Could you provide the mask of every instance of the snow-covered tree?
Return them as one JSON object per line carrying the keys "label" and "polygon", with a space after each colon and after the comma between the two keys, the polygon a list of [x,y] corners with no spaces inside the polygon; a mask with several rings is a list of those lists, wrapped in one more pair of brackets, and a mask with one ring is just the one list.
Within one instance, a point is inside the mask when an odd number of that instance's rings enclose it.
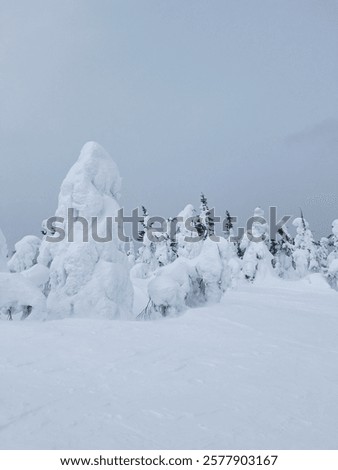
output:
{"label": "snow-covered tree", "polygon": [[329,254],[330,240],[326,237],[322,237],[317,245],[317,258],[319,266],[319,270],[323,273],[325,274],[327,272],[328,266],[328,258]]}
{"label": "snow-covered tree", "polygon": [[178,214],[177,219],[178,220],[176,232],[177,247],[177,251],[178,257],[184,257],[190,259],[194,258],[198,256],[202,249],[203,241],[200,236],[204,237],[204,227],[202,232],[198,232],[198,228],[196,226],[198,218],[197,212],[192,204],[189,204]]}
{"label": "snow-covered tree", "polygon": [[295,264],[293,258],[294,242],[292,238],[285,227],[279,230],[278,234],[279,238],[275,241],[274,245],[270,244],[270,251],[273,256],[272,263],[276,273],[278,276],[284,279],[293,279],[295,276]]}
{"label": "snow-covered tree", "polygon": [[15,251],[12,257],[8,262],[8,266],[11,272],[20,272],[30,268],[36,264],[38,257],[41,243],[41,239],[35,236],[31,235],[32,236],[26,236],[21,240],[15,244]]}
{"label": "snow-covered tree", "polygon": [[200,280],[201,291],[199,296],[201,299],[201,292],[204,296],[204,302],[219,302],[223,294],[234,282],[234,277],[237,275],[235,266],[232,262],[235,255],[234,253],[232,244],[223,238],[219,238],[219,241],[215,241],[209,238],[204,241],[201,252],[198,257],[193,260]]}
{"label": "snow-covered tree", "polygon": [[156,253],[157,249],[157,240],[161,239],[162,233],[157,233],[152,231],[152,236],[149,237],[149,231],[153,226],[151,219],[147,210],[144,206],[142,206],[143,218],[142,227],[139,233],[138,241],[142,241],[142,245],[138,251],[138,255],[136,261],[137,266],[133,270],[133,275],[136,277],[146,278],[154,271],[158,268],[161,261],[161,253]]}
{"label": "snow-covered tree", "polygon": [[159,316],[175,315],[185,309],[189,304],[193,290],[194,283],[197,277],[196,269],[189,261],[183,258],[177,258],[174,262],[158,270],[153,278],[148,285],[148,289],[149,301],[146,307],[139,315],[139,319],[150,319]]}
{"label": "snow-covered tree", "polygon": [[330,246],[332,247],[332,251],[328,257],[328,262],[332,261],[332,259],[338,258],[338,219],[337,219],[333,221],[332,226],[332,234],[330,238]]}
{"label": "snow-covered tree", "polygon": [[228,210],[227,209],[224,221],[223,230],[224,236],[226,239],[230,239],[234,234],[233,225],[233,221],[231,216]]}
{"label": "snow-covered tree", "polygon": [[133,270],[133,275],[137,277],[147,277],[159,268],[171,263],[179,256],[178,252],[179,248],[177,238],[177,221],[171,218],[167,219],[165,227],[159,228],[157,232],[153,222],[147,211],[144,211],[144,220],[142,230],[140,231],[139,240],[142,240],[142,245],[139,251],[139,255],[137,259],[138,266]]}
{"label": "snow-covered tree", "polygon": [[141,228],[138,233],[137,241],[143,243],[138,249],[135,255],[135,262],[132,268],[132,278],[141,278],[143,279],[149,277],[154,270],[158,267],[158,264],[155,257],[155,246],[154,242],[150,240],[147,236],[147,231],[150,226],[149,221],[150,217],[147,209],[142,205],[142,212],[143,220],[141,223]]}
{"label": "snow-covered tree", "polygon": [[129,248],[127,252],[128,262],[130,267],[134,266],[135,264],[136,258],[134,242],[132,241],[130,241],[129,246]]}
{"label": "snow-covered tree", "polygon": [[142,205],[142,210],[143,220],[141,223],[142,227],[138,234],[138,241],[143,242],[143,240],[147,230],[147,223],[149,216],[147,209],[143,206]]}
{"label": "snow-covered tree", "polygon": [[333,288],[338,290],[338,218],[332,222],[332,235],[330,238],[330,243],[332,250],[328,256],[327,261],[327,266],[328,266],[326,275],[329,283]]}
{"label": "snow-covered tree", "polygon": [[[7,262],[7,246],[5,237],[0,229],[0,314],[11,320],[18,319],[25,319],[28,317],[31,319],[44,319],[46,312],[46,299],[42,292],[42,285],[45,283],[48,276],[48,270],[43,267],[39,268],[36,266],[27,266],[31,263],[27,262],[26,270],[16,273],[9,273]],[[19,261],[19,254],[16,260]],[[21,246],[19,241],[19,247]]]}
{"label": "snow-covered tree", "polygon": [[24,276],[20,273],[10,273],[0,272],[0,313],[7,316],[8,319],[12,320],[29,318],[30,319],[41,320],[45,318],[46,314],[46,299],[40,288],[35,285],[33,276],[29,275]]}
{"label": "snow-covered tree", "polygon": [[310,272],[319,272],[319,267],[317,249],[313,236],[308,223],[301,213],[301,217],[294,219],[293,224],[296,228],[297,233],[294,242],[293,258],[297,275],[299,278],[306,276]]}
{"label": "snow-covered tree", "polygon": [[269,235],[268,226],[264,218],[264,212],[261,208],[257,207],[254,212],[253,220],[250,228],[244,235],[239,247],[244,253],[243,258],[242,271],[244,276],[247,280],[252,281],[257,278],[263,278],[268,274],[272,274],[272,261],[273,257],[269,251],[266,241],[268,240]]}
{"label": "snow-covered tree", "polygon": [[[223,228],[224,237],[229,243],[229,247],[231,248],[232,254],[231,259],[232,259],[231,263],[237,273],[239,265],[239,259],[243,257],[244,253],[240,247],[240,241],[235,238],[234,223],[229,211],[226,209],[226,214],[224,219]],[[234,276],[237,278],[237,274]]]}
{"label": "snow-covered tree", "polygon": [[[193,307],[207,303],[219,302],[225,291],[236,284],[240,270],[238,258],[235,254],[233,245],[222,237],[218,241],[208,238],[200,242],[200,253],[193,257],[181,256],[171,263],[158,269],[155,273],[148,286],[149,301],[147,307],[140,313],[140,318],[147,319],[159,315],[166,316],[176,314],[189,307]],[[189,255],[192,253],[184,250],[183,253]]]}
{"label": "snow-covered tree", "polygon": [[[106,151],[97,143],[89,142],[83,148],[77,161],[70,170],[62,184],[59,199],[58,207],[55,215],[64,221],[62,227],[66,236],[63,240],[59,231],[43,240],[41,247],[38,262],[50,268],[50,290],[48,298],[48,311],[54,317],[77,316],[84,316],[114,318],[127,318],[131,311],[133,294],[129,276],[128,261],[122,243],[118,239],[115,218],[119,209],[118,199],[121,186],[121,180],[117,166]],[[73,210],[78,219],[74,222],[70,216],[69,210]],[[112,236],[108,233],[112,229]]]}
{"label": "snow-covered tree", "polygon": [[8,254],[8,250],[6,241],[5,237],[3,233],[0,228],[0,272],[6,272],[8,271],[7,260]]}
{"label": "snow-covered tree", "polygon": [[212,210],[209,209],[207,199],[203,193],[201,193],[200,203],[200,213],[199,218],[196,224],[196,227],[202,235],[204,231],[204,238],[209,236],[213,236],[215,232],[214,221]]}
{"label": "snow-covered tree", "polygon": [[174,219],[170,217],[170,218],[167,219],[168,228],[167,232],[167,236],[168,256],[169,262],[173,262],[178,256],[178,251],[177,230],[177,222],[175,218]]}

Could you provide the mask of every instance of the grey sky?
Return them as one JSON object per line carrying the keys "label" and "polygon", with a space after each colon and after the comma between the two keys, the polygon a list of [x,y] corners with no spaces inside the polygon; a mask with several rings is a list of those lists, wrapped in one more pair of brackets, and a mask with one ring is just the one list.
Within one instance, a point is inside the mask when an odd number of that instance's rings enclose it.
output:
{"label": "grey sky", "polygon": [[96,140],[106,148],[117,162],[124,180],[122,204],[129,208],[143,203],[154,215],[175,215],[188,202],[198,205],[199,193],[204,191],[221,216],[226,209],[243,218],[249,215],[255,206],[279,205],[280,210],[294,214],[301,206],[317,234],[328,233],[333,218],[338,218],[338,2],[334,0],[95,0],[0,0],[0,202],[0,225],[11,243],[26,234],[38,232],[41,220],[55,212],[60,183],[87,140]]}

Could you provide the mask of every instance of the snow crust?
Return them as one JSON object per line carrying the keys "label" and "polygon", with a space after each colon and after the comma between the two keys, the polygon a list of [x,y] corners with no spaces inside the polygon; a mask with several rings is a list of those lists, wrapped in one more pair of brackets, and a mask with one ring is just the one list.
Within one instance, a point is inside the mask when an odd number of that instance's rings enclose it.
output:
{"label": "snow crust", "polygon": [[[0,399],[2,411],[0,415],[0,448],[5,449],[309,449],[337,449],[338,384],[337,379],[337,294],[320,275],[314,274],[305,279],[293,282],[270,278],[265,285],[242,283],[237,291],[229,290],[219,304],[187,310],[184,315],[160,321],[144,322],[118,322],[71,319],[43,322],[1,322],[0,335],[1,352],[0,359],[1,376]],[[138,278],[134,291],[143,291],[142,280]],[[143,301],[137,293],[135,301]]]}

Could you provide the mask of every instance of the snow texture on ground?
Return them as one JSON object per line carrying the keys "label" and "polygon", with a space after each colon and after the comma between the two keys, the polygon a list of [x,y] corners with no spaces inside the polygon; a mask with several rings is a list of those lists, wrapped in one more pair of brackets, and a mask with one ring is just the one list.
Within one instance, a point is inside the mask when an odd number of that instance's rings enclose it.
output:
{"label": "snow texture on ground", "polygon": [[191,310],[176,318],[147,322],[70,319],[41,322],[0,322],[0,449],[239,449],[338,449],[337,429],[338,407],[338,294],[315,274],[306,280],[295,282],[270,281],[268,285],[246,285],[225,294],[220,304]]}

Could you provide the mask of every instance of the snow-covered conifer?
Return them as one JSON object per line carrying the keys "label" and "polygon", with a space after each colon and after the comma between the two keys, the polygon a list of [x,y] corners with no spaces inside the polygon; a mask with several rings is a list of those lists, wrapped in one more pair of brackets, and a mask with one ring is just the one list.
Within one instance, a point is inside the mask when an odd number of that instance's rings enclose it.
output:
{"label": "snow-covered conifer", "polygon": [[3,233],[0,228],[0,272],[4,272],[8,271],[7,263],[8,251],[7,245],[5,237]]}
{"label": "snow-covered conifer", "polygon": [[268,238],[268,226],[264,218],[264,212],[261,208],[257,207],[254,212],[252,225],[244,235],[239,247],[244,253],[243,258],[242,271],[246,279],[252,281],[257,278],[261,278],[268,274],[272,274],[272,260],[273,258],[267,246],[266,242]]}
{"label": "snow-covered conifer", "polygon": [[301,217],[294,219],[293,224],[296,228],[297,233],[294,240],[293,258],[296,272],[298,277],[304,277],[310,272],[319,272],[319,266],[317,252],[317,248],[315,244],[313,236],[308,223],[301,213]]}
{"label": "snow-covered conifer", "polygon": [[196,227],[202,235],[204,231],[204,238],[208,237],[213,236],[215,232],[213,212],[208,206],[208,202],[207,199],[203,193],[201,193],[201,197],[200,212],[199,219],[196,225]]}
{"label": "snow-covered conifer", "polygon": [[41,243],[41,239],[35,236],[31,235],[32,236],[26,236],[19,241],[15,245],[15,252],[12,257],[8,262],[8,266],[11,272],[20,272],[30,268],[36,264],[38,257]]}
{"label": "snow-covered conifer", "polygon": [[327,261],[327,278],[330,285],[334,288],[338,290],[338,218],[332,222],[332,235],[330,238],[330,243],[332,250],[328,256]]}
{"label": "snow-covered conifer", "polygon": [[234,234],[233,225],[233,221],[231,216],[228,210],[227,209],[226,213],[223,226],[223,230],[224,236],[226,239],[230,239]]}
{"label": "snow-covered conifer", "polygon": [[[41,290],[34,282],[33,277],[29,275],[25,276],[21,273],[12,273],[0,272],[0,313],[7,316],[9,320],[23,319],[27,318],[37,320],[43,320],[46,315],[46,299]],[[28,269],[25,273],[29,271]]]}
{"label": "snow-covered conifer", "polygon": [[147,228],[147,222],[149,215],[147,210],[143,205],[142,207],[142,212],[143,220],[141,223],[142,227],[138,234],[138,241],[142,242],[144,238]]}
{"label": "snow-covered conifer", "polygon": [[135,264],[136,259],[135,250],[134,242],[132,241],[130,241],[129,246],[129,248],[127,252],[128,262],[130,267],[134,266]]}
{"label": "snow-covered conifer", "polygon": [[[46,266],[50,266],[50,292],[48,298],[48,309],[50,314],[57,317],[74,316],[84,316],[114,318],[124,318],[130,315],[132,304],[132,288],[129,277],[128,261],[122,243],[118,239],[115,218],[119,209],[118,199],[121,186],[121,180],[117,166],[106,151],[97,143],[89,142],[83,148],[77,161],[70,170],[62,184],[56,216],[64,220],[63,227],[66,236],[62,241],[59,232],[54,233],[55,240],[44,239],[42,243],[38,262]],[[78,220],[71,223],[68,210],[73,210]],[[73,228],[73,237],[69,239]]]}
{"label": "snow-covered conifer", "polygon": [[194,258],[200,254],[202,248],[205,228],[200,232],[196,226],[197,222],[199,218],[193,204],[189,204],[177,215],[177,220],[178,220],[176,233],[177,247],[177,253],[180,258],[182,256],[189,259]]}
{"label": "snow-covered conifer", "polygon": [[[159,267],[159,258],[161,261],[161,253],[157,253],[157,257],[156,255],[157,245],[158,241],[163,234],[154,232],[152,229],[153,225],[151,218],[146,208],[142,206],[143,217],[142,228],[139,233],[138,241],[142,241],[142,245],[138,251],[137,261],[138,266],[133,270],[136,277],[147,277],[155,270]],[[151,229],[151,235],[149,233]]]}
{"label": "snow-covered conifer", "polygon": [[293,258],[294,242],[292,238],[285,227],[279,230],[278,234],[278,238],[275,242],[273,251],[270,244],[270,251],[273,256],[272,263],[276,273],[280,277],[286,279],[293,279],[295,276],[295,264]]}
{"label": "snow-covered conifer", "polygon": [[330,241],[327,237],[322,237],[317,245],[317,258],[319,266],[319,270],[323,273],[325,274],[327,272],[329,251]]}
{"label": "snow-covered conifer", "polygon": [[140,313],[140,318],[147,319],[159,315],[165,316],[176,314],[189,307],[194,307],[209,302],[213,303],[219,302],[224,292],[229,288],[235,285],[240,271],[238,259],[234,254],[233,245],[222,237],[218,241],[208,238],[202,242],[199,254],[194,257],[180,256],[173,262],[158,269],[155,273],[148,286],[149,301],[147,307]]}

